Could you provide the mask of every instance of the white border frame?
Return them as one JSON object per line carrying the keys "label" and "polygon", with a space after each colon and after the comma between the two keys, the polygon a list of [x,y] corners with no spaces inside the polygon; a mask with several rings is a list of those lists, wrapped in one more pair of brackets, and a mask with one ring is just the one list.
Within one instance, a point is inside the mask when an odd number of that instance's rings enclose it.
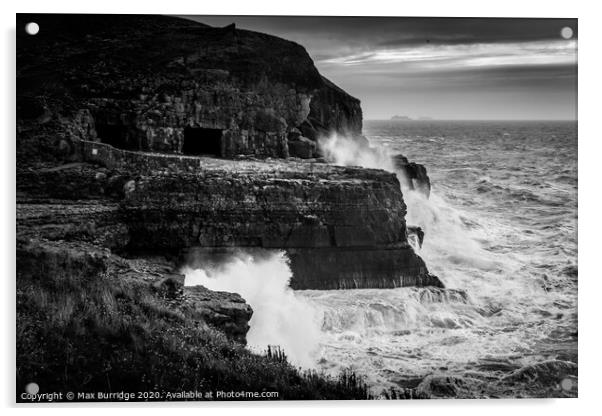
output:
{"label": "white border frame", "polygon": [[3,369],[0,390],[3,405],[14,408],[15,358],[15,143],[15,13],[36,12],[61,13],[134,13],[183,14],[328,15],[383,16],[559,17],[579,18],[579,85],[578,92],[579,114],[579,270],[579,325],[581,329],[579,343],[579,399],[466,400],[379,402],[343,402],[221,403],[83,404],[29,405],[19,405],[29,411],[61,413],[76,411],[104,415],[107,407],[135,407],[146,413],[162,414],[166,406],[178,411],[245,413],[250,415],[272,413],[305,416],[307,412],[327,413],[337,408],[348,414],[364,414],[372,409],[382,414],[405,412],[452,415],[487,414],[488,416],[543,411],[550,415],[562,415],[594,412],[600,384],[600,310],[598,306],[602,285],[597,273],[600,226],[599,212],[602,201],[597,182],[602,151],[600,96],[600,15],[593,1],[560,1],[530,2],[523,0],[506,0],[498,2],[433,0],[405,2],[373,0],[355,4],[345,1],[306,0],[292,4],[274,0],[204,2],[200,0],[172,0],[168,2],[139,2],[119,0],[103,0],[99,2],[84,2],[80,0],[32,0],[10,3],[2,2],[3,44],[0,125],[4,134],[1,140],[2,178],[0,191],[6,201],[3,205],[4,238],[1,253],[4,270],[2,291],[6,332],[1,343]]}

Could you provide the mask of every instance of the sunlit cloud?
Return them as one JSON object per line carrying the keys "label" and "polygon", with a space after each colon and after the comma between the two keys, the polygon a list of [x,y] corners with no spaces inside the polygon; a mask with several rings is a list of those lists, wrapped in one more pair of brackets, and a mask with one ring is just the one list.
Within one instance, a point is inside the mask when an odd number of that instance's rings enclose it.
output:
{"label": "sunlit cloud", "polygon": [[321,60],[318,64],[350,66],[379,66],[391,64],[403,64],[407,67],[434,70],[445,70],[482,67],[511,66],[571,65],[577,63],[577,44],[575,40],[567,41],[562,40],[556,41],[542,41],[506,43],[486,43],[447,45],[430,45],[406,47],[387,48]]}

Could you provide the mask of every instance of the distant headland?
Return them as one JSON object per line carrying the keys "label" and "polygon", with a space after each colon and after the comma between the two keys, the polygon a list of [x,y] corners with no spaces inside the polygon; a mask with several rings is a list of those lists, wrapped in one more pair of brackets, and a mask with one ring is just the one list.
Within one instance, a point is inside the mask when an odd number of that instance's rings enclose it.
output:
{"label": "distant headland", "polygon": [[420,116],[415,118],[403,115],[395,115],[389,119],[392,121],[417,121],[430,120],[434,120],[434,118],[426,116]]}

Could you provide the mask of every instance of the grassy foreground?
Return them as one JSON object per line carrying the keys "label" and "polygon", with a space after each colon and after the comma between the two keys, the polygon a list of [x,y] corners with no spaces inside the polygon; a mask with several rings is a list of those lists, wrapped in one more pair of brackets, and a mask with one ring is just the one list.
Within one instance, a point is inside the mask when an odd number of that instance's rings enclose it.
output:
{"label": "grassy foreground", "polygon": [[336,379],[311,371],[303,371],[292,366],[280,350],[270,349],[266,355],[255,354],[199,320],[193,320],[173,306],[174,301],[152,293],[148,284],[123,279],[110,268],[99,274],[98,269],[82,263],[67,264],[64,260],[45,260],[18,252],[17,295],[17,401],[26,401],[21,396],[27,384],[33,382],[39,385],[39,393],[64,392],[113,392],[148,393],[132,400],[181,400],[186,398],[165,395],[185,391],[212,392],[214,401],[218,391],[278,392],[274,399],[370,399],[367,387],[352,374],[343,374]]}

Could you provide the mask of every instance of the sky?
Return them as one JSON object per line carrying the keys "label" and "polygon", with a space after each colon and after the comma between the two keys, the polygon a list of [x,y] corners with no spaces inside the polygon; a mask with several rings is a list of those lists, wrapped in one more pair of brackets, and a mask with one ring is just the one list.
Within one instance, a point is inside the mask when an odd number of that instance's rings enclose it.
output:
{"label": "sky", "polygon": [[305,47],[321,74],[361,101],[365,119],[388,119],[395,115],[441,119],[486,120],[524,120],[577,119],[577,19],[531,19],[352,17],[248,16],[186,16],[200,22],[219,27],[234,23],[239,28],[271,34],[299,43]]}

